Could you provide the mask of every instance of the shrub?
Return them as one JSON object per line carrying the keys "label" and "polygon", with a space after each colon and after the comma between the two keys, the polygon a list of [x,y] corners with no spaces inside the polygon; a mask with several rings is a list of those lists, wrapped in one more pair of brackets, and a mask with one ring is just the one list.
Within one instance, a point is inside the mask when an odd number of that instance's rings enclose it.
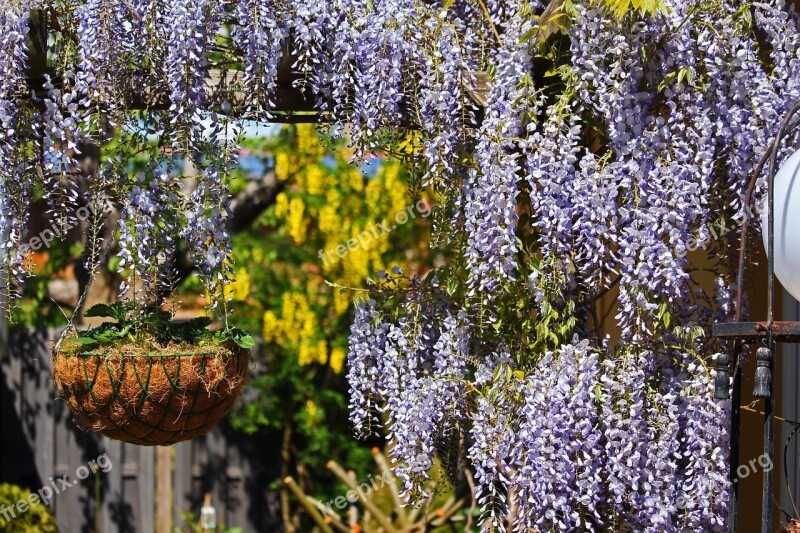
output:
{"label": "shrub", "polygon": [[[13,484],[3,483],[0,486],[0,533],[54,533],[58,531],[55,518],[48,506],[40,501],[37,505],[31,506],[25,513],[20,513],[16,506],[18,501],[26,501],[31,493],[25,488]],[[4,513],[12,520],[7,520],[1,511],[14,507],[14,516],[9,512]]]}

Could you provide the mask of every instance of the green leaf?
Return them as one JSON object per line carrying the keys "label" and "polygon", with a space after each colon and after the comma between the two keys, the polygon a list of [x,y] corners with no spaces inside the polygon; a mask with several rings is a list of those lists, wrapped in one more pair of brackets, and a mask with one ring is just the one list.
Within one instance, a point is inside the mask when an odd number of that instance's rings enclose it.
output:
{"label": "green leaf", "polygon": [[453,277],[447,280],[446,289],[448,296],[453,296],[456,292],[458,288],[459,283],[457,278]]}
{"label": "green leaf", "polygon": [[213,341],[220,344],[228,341],[232,341],[240,347],[247,349],[255,347],[255,341],[253,337],[245,331],[237,328],[231,328],[224,330],[220,330],[213,334]]}
{"label": "green leaf", "polygon": [[520,39],[520,43],[523,44],[527,42],[537,35],[539,31],[539,26],[535,25],[524,34]]}
{"label": "green leaf", "polygon": [[249,349],[255,347],[255,340],[250,334],[246,334],[242,336],[234,336],[233,340],[236,344],[242,348]]}
{"label": "green leaf", "polygon": [[85,317],[113,317],[114,315],[110,305],[105,304],[96,304],[83,313]]}
{"label": "green leaf", "polygon": [[185,326],[189,328],[205,329],[207,327],[212,323],[212,318],[205,316],[201,316],[199,317],[193,318],[186,322]]}
{"label": "green leaf", "polygon": [[84,345],[97,344],[97,340],[93,338],[89,337],[77,337],[72,339],[72,342],[76,344]]}
{"label": "green leaf", "polygon": [[117,302],[111,305],[103,304],[96,304],[87,310],[84,314],[85,317],[99,317],[112,318],[120,322],[124,321],[127,317],[127,313],[135,307],[133,303],[125,301],[127,302]]}

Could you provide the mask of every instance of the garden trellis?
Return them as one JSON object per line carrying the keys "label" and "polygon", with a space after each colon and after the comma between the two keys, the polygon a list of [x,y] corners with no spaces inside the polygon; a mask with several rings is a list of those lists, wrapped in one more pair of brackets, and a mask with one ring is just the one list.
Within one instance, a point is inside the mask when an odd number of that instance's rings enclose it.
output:
{"label": "garden trellis", "polygon": [[[416,280],[395,269],[375,282],[357,309],[348,357],[352,416],[357,432],[372,433],[384,423],[405,498],[418,500],[436,454],[455,481],[465,462],[473,469],[484,527],[542,530],[724,531],[728,525],[729,401],[714,399],[711,354],[720,350],[708,327],[733,317],[735,237],[709,232],[716,222],[743,220],[748,179],[772,139],[787,105],[800,97],[800,39],[796,15],[779,2],[560,2],[479,0],[115,1],[6,2],[0,46],[0,229],[10,292],[26,275],[17,247],[25,242],[29,200],[42,195],[57,221],[66,221],[80,201],[121,206],[118,248],[133,294],[141,301],[162,303],[172,289],[173,253],[181,242],[193,253],[217,309],[227,315],[224,286],[230,275],[227,175],[237,158],[236,140],[244,121],[324,119],[330,132],[350,136],[356,161],[377,150],[404,158],[416,177],[416,187],[432,189],[438,199],[432,226],[437,243],[449,250],[449,263]],[[192,159],[201,173],[189,194],[171,170],[183,157]],[[75,149],[95,145],[102,155],[97,173],[81,174]],[[152,165],[137,176],[128,176],[125,157],[134,152],[150,153]],[[87,260],[96,262],[98,242],[88,242]],[[622,332],[618,341],[604,335],[612,326]],[[713,293],[701,281],[704,274],[713,278]],[[599,305],[613,294],[611,307]]]}

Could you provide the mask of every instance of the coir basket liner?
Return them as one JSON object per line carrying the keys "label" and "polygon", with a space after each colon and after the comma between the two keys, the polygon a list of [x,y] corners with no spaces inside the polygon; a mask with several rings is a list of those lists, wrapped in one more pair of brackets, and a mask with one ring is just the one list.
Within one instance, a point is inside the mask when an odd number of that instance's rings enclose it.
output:
{"label": "coir basket liner", "polygon": [[62,348],[54,353],[53,367],[56,386],[68,403],[72,411],[86,428],[110,438],[141,445],[168,445],[193,438],[209,432],[232,408],[246,381],[250,351],[213,346],[186,353],[113,353],[83,352]]}

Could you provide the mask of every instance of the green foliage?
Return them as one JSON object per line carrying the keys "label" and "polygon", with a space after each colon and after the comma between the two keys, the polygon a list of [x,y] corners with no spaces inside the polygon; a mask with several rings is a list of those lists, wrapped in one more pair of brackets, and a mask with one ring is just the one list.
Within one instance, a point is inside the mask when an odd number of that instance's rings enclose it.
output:
{"label": "green foliage", "polygon": [[48,250],[46,255],[42,254],[29,259],[27,267],[33,275],[27,278],[21,290],[21,296],[17,303],[17,307],[11,317],[13,321],[11,326],[19,328],[44,327],[55,327],[66,323],[66,316],[72,312],[72,308],[61,309],[48,295],[48,285],[53,279],[58,279],[69,266],[74,261],[82,254],[83,248],[81,244],[73,241],[63,241],[56,239]]}
{"label": "green foliage", "polygon": [[[56,521],[48,506],[40,501],[38,505],[30,506],[28,499],[32,493],[21,487],[3,482],[0,486],[0,509],[8,509],[9,522],[4,517],[0,512],[0,533],[58,533]],[[29,509],[22,514],[16,506],[19,501],[28,502]],[[11,511],[15,514],[16,518],[12,518]]]}
{"label": "green foliage", "polygon": [[629,13],[635,12],[642,16],[649,15],[655,15],[669,10],[663,0],[602,0],[602,2],[611,12],[615,16],[620,19]]}
{"label": "green foliage", "polygon": [[88,349],[101,345],[115,344],[126,341],[135,342],[145,336],[154,339],[163,346],[172,343],[184,342],[196,345],[211,344],[224,344],[230,340],[242,348],[251,348],[256,345],[253,337],[241,329],[229,327],[213,332],[206,328],[212,323],[210,318],[202,316],[183,322],[173,322],[171,312],[155,309],[141,313],[136,311],[136,305],[128,301],[121,301],[110,305],[97,303],[85,312],[83,316],[90,317],[108,318],[112,320],[93,329],[81,332],[71,341]]}

